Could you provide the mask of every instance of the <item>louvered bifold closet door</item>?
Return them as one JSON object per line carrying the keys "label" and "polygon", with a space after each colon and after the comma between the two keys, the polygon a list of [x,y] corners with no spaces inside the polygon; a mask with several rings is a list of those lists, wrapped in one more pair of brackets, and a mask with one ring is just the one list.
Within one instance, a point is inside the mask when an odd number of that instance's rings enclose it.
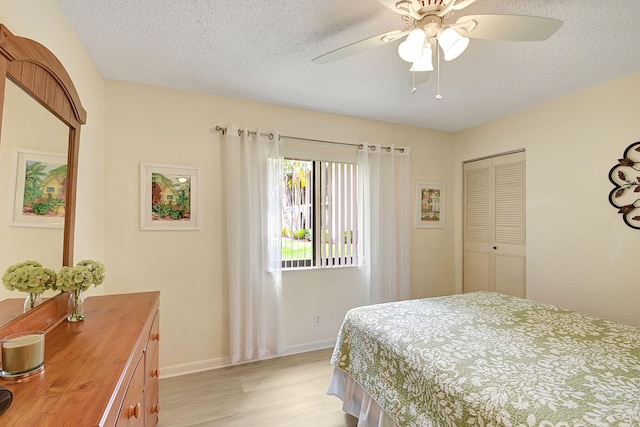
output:
{"label": "louvered bifold closet door", "polygon": [[525,297],[526,293],[525,281],[526,277],[525,236],[526,227],[525,160],[525,154],[523,152],[498,157],[493,159],[494,175],[494,241],[492,247],[494,260],[493,265],[493,290],[510,295]]}
{"label": "louvered bifold closet door", "polygon": [[464,291],[490,290],[522,297],[526,296],[526,192],[525,152],[520,152],[467,163],[464,168],[465,173],[464,248]]}
{"label": "louvered bifold closet door", "polygon": [[491,273],[491,247],[493,231],[492,218],[493,207],[490,195],[492,191],[492,163],[491,158],[465,164],[464,169],[464,275],[464,292],[470,292],[490,289]]}
{"label": "louvered bifold closet door", "polygon": [[515,163],[499,164],[495,165],[495,241],[498,243],[525,244],[525,178],[524,161]]}

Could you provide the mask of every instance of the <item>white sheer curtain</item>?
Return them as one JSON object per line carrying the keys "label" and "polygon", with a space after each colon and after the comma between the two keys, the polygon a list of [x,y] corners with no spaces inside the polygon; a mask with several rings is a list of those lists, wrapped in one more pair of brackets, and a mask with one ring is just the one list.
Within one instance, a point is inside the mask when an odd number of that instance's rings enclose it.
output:
{"label": "white sheer curtain", "polygon": [[369,304],[408,299],[410,295],[410,187],[409,150],[408,146],[397,149],[393,144],[388,147],[363,143],[363,148],[358,150],[359,190],[359,227],[360,231],[359,248],[362,279],[358,291],[358,304]]}
{"label": "white sheer curtain", "polygon": [[232,363],[267,358],[283,353],[284,344],[281,311],[282,301],[281,247],[282,196],[280,191],[282,176],[281,144],[277,133],[261,133],[260,129],[251,132],[247,129],[239,131],[237,127],[228,126],[222,143],[227,230],[227,262],[229,297],[230,339],[230,355]]}

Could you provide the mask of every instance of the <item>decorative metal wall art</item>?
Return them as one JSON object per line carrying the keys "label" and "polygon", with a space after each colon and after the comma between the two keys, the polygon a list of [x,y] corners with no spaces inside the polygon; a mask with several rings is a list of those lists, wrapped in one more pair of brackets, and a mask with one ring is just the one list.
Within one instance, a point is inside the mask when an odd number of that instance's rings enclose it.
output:
{"label": "decorative metal wall art", "polygon": [[609,179],[615,186],[609,194],[609,200],[612,205],[619,209],[618,213],[622,214],[624,222],[630,227],[636,229],[640,229],[640,141],[632,144],[627,147],[624,152],[623,158],[618,160],[618,164],[612,167],[609,173]]}

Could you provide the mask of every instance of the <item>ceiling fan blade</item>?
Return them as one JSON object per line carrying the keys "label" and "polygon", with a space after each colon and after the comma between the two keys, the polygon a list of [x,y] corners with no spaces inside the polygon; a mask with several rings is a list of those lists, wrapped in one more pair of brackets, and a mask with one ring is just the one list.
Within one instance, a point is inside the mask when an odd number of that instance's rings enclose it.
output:
{"label": "ceiling fan blade", "polygon": [[447,15],[451,11],[458,11],[463,9],[467,7],[477,0],[463,0],[458,3],[454,0],[452,0],[442,9],[436,14],[441,17]]}
{"label": "ceiling fan blade", "polygon": [[329,52],[312,59],[312,62],[319,64],[325,64],[371,49],[381,46],[393,41],[397,40],[410,32],[408,31],[394,30],[389,32],[388,32],[371,37],[345,46]]}
{"label": "ceiling fan blade", "polygon": [[[495,40],[520,41],[541,41],[547,39],[559,29],[563,22],[555,19],[535,16],[515,15],[467,15],[458,19],[455,25],[456,27],[460,26],[462,30],[461,33],[467,37],[472,38]],[[475,27],[471,27],[467,33],[463,32],[465,27],[472,25],[475,20]]]}
{"label": "ceiling fan blade", "polygon": [[477,0],[462,0],[457,3],[454,1],[451,5],[451,9],[458,11],[463,9],[467,7],[476,1]]}
{"label": "ceiling fan blade", "polygon": [[405,11],[397,8],[396,5],[399,1],[400,0],[378,0],[378,2],[385,6],[393,11],[402,15],[407,15],[409,14]]}

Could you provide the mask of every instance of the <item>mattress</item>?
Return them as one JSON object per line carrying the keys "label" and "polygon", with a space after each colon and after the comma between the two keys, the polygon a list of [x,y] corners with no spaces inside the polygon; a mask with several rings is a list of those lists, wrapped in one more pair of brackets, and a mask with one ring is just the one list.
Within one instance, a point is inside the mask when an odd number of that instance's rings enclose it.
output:
{"label": "mattress", "polygon": [[[476,292],[450,296],[388,303],[356,308],[348,312],[341,327],[331,361],[343,379],[333,386],[333,394],[345,396],[345,390],[339,391],[340,383],[358,385],[365,399],[370,398],[394,424],[402,426],[640,426],[640,329],[592,317],[554,306],[491,292]],[[355,407],[349,411],[357,416]]]}

